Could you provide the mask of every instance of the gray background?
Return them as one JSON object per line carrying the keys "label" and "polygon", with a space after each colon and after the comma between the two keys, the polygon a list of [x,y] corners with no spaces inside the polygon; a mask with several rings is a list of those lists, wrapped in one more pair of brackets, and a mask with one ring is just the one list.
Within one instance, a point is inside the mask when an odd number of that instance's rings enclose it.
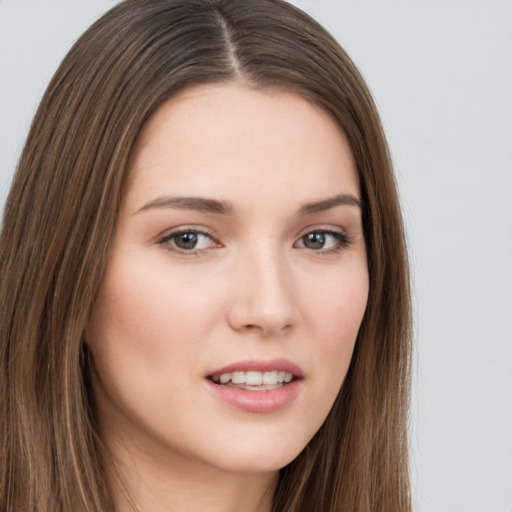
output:
{"label": "gray background", "polygon": [[[298,0],[294,2],[317,18],[336,36],[362,70],[378,102],[394,158],[408,229],[413,269],[416,330],[416,350],[411,439],[414,493],[417,512],[512,512],[512,0],[435,0],[427,1]],[[117,2],[112,0],[0,0],[0,205],[4,200],[29,124],[46,84],[70,45],[95,18]]]}

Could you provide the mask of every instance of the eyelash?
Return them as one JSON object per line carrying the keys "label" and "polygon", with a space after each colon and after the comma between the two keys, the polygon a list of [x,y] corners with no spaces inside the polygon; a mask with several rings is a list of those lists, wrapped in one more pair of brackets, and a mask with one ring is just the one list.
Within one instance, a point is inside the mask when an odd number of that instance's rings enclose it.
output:
{"label": "eyelash", "polygon": [[[352,243],[352,239],[344,232],[330,229],[315,229],[304,233],[293,246],[305,249],[317,254],[329,254],[338,253],[345,249]],[[174,242],[179,236],[188,235],[203,236],[209,238],[215,246],[222,247],[221,243],[217,240],[213,234],[207,231],[194,228],[181,228],[162,237],[158,242],[161,245],[167,250],[174,253],[185,256],[193,256],[198,255],[210,248],[192,249],[188,250],[177,247]],[[302,244],[308,235],[319,235],[330,236],[334,238],[334,247],[326,249],[310,249],[304,245],[296,246],[300,241]]]}
{"label": "eyelash", "polygon": [[193,256],[199,254],[208,249],[194,249],[186,250],[178,247],[172,242],[180,236],[189,234],[199,236],[203,236],[209,238],[216,246],[221,247],[220,242],[215,238],[213,234],[206,231],[195,228],[181,228],[162,237],[158,243],[163,246],[166,250],[185,256]]}
{"label": "eyelash", "polygon": [[[303,242],[305,238],[309,235],[316,235],[320,234],[326,236],[330,236],[334,238],[334,247],[326,249],[324,248],[316,250],[309,249],[316,253],[325,254],[329,254],[338,253],[347,248],[352,243],[352,239],[347,234],[343,232],[330,229],[316,229],[307,232],[301,236],[294,246],[299,242]],[[307,247],[301,246],[307,249]]]}

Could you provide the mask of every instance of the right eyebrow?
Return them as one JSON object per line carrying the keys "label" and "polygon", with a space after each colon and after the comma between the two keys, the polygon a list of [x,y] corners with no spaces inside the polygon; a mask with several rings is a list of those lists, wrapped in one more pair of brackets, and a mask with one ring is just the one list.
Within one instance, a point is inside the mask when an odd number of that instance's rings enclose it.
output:
{"label": "right eyebrow", "polygon": [[192,210],[209,213],[225,215],[229,215],[233,213],[234,209],[231,203],[224,201],[200,197],[178,196],[162,196],[151,201],[146,204],[135,213],[138,213],[152,209],[171,208],[188,210]]}

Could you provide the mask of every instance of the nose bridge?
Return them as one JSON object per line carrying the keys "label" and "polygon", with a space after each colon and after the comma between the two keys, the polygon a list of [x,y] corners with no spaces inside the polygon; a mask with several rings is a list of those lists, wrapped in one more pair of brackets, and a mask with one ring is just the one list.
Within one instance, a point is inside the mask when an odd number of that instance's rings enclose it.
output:
{"label": "nose bridge", "polygon": [[249,329],[258,330],[267,335],[280,332],[290,327],[294,322],[294,316],[295,306],[290,263],[283,251],[272,237],[265,237],[256,244],[246,248],[237,260],[236,291],[233,298],[231,313],[231,324],[237,329]]}

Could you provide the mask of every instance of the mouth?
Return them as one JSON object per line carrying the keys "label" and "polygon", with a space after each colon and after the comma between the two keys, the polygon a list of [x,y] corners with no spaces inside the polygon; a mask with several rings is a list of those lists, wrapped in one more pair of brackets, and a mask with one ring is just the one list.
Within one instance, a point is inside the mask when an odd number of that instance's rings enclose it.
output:
{"label": "mouth", "polygon": [[275,359],[252,359],[237,362],[216,370],[209,374],[205,380],[208,388],[219,401],[244,412],[255,413],[271,413],[284,409],[296,400],[304,386],[305,377],[301,367],[286,358],[277,358]]}
{"label": "mouth", "polygon": [[291,373],[283,370],[272,370],[270,371],[239,371],[227,372],[215,375],[209,377],[210,380],[216,384],[223,386],[251,391],[269,391],[281,388],[294,381],[297,377]]}

